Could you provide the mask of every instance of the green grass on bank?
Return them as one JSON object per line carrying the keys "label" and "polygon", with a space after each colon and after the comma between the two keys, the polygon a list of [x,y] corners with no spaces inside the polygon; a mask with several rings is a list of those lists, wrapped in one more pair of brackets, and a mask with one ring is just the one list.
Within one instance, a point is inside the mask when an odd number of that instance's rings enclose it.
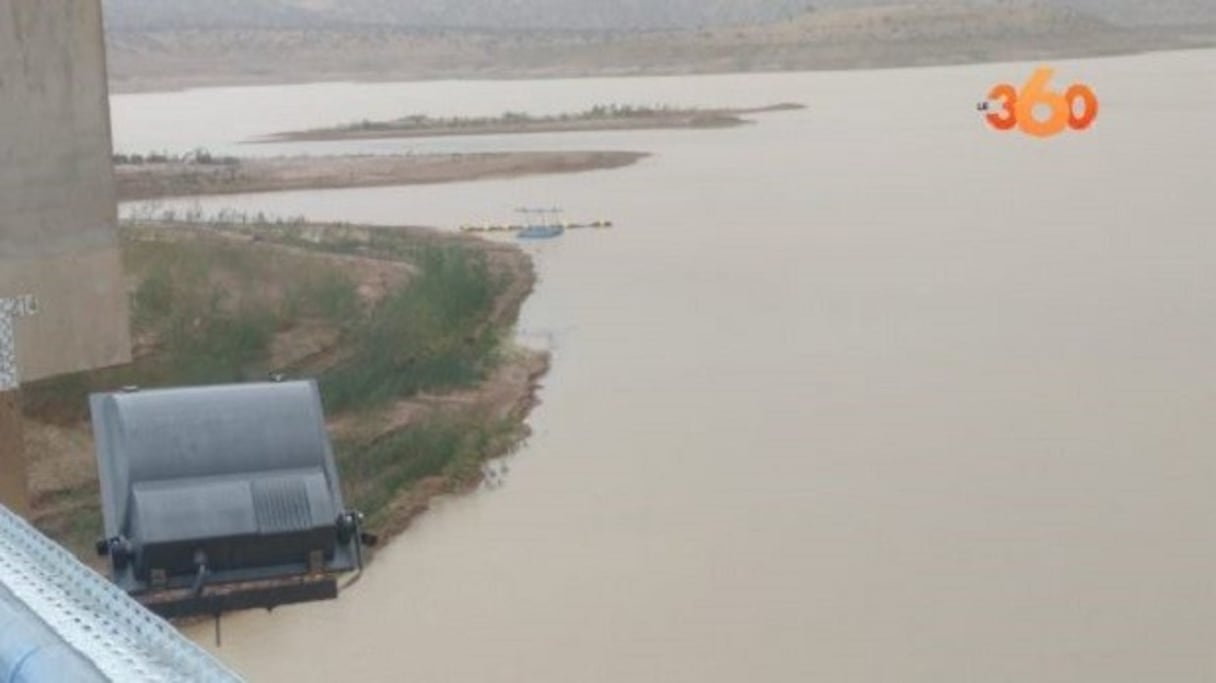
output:
{"label": "green grass on bank", "polygon": [[354,281],[338,267],[320,267],[271,250],[251,249],[249,244],[227,240],[127,241],[123,244],[127,273],[138,281],[131,295],[132,327],[136,343],[151,344],[152,351],[132,364],[116,368],[70,375],[26,387],[27,413],[40,417],[83,419],[86,393],[128,386],[153,387],[265,380],[271,372],[291,373],[292,367],[274,367],[269,349],[276,334],[307,323],[327,325],[342,331],[338,346],[348,351],[341,361],[318,376],[327,411],[332,414],[374,406],[423,391],[440,391],[469,386],[482,379],[495,362],[501,334],[488,323],[496,298],[507,282],[491,273],[482,254],[463,246],[426,246],[416,249],[401,249],[420,274],[368,311],[361,306]]}
{"label": "green grass on bank", "polygon": [[440,248],[430,247],[420,252],[414,263],[422,272],[411,284],[390,294],[373,315],[352,330],[349,342],[354,354],[322,376],[321,387],[327,409],[338,412],[377,404],[392,398],[470,385],[479,381],[494,362],[499,343],[498,332],[487,325],[500,285],[489,271],[483,256],[458,247]]}

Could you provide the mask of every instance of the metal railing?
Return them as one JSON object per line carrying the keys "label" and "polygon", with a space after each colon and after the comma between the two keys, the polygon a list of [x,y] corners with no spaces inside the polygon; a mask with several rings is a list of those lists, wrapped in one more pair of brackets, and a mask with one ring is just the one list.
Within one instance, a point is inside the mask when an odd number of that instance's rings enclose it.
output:
{"label": "metal railing", "polygon": [[[174,683],[180,681],[228,683],[241,679],[159,617],[155,616],[115,586],[10,511],[0,506],[0,585],[42,622],[57,638],[89,662],[106,678],[113,681]],[[20,638],[21,634],[4,631],[3,637]]]}

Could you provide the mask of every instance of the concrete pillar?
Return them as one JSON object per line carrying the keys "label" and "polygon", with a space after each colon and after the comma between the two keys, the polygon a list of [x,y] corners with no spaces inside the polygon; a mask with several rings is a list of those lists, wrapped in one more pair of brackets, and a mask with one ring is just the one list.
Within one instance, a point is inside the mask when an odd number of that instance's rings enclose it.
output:
{"label": "concrete pillar", "polygon": [[0,0],[0,298],[35,295],[43,311],[14,327],[21,378],[26,382],[130,361],[127,305],[117,233],[101,6],[98,0]]}
{"label": "concrete pillar", "polygon": [[22,379],[28,381],[127,362],[130,358],[128,315],[117,232],[101,0],[0,0],[0,501],[23,512],[27,501],[20,401],[16,391]]}

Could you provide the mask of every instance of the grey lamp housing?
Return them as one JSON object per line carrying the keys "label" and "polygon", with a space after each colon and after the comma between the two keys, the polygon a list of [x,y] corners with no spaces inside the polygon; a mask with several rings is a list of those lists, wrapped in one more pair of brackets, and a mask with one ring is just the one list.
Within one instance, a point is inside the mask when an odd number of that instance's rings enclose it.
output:
{"label": "grey lamp housing", "polygon": [[93,394],[90,403],[100,478],[105,537],[97,551],[109,557],[112,581],[134,596],[185,589],[183,600],[201,601],[205,588],[253,582],[270,592],[254,600],[217,602],[188,611],[209,611],[334,597],[337,588],[332,580],[320,590],[274,589],[275,579],[331,576],[361,567],[359,514],[346,510],[316,382],[296,381]]}

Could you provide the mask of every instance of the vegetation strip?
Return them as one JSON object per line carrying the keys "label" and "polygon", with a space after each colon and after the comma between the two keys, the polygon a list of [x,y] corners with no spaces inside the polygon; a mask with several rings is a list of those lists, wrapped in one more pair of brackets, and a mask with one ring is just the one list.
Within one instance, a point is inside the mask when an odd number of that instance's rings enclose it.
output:
{"label": "vegetation strip", "polygon": [[507,112],[497,117],[432,117],[424,115],[411,115],[388,121],[365,120],[337,127],[282,133],[265,138],[260,142],[306,141],[325,141],[372,138],[402,138],[566,132],[584,132],[617,130],[722,128],[747,124],[746,115],[803,109],[803,104],[785,103],[766,107],[743,109],[703,109],[660,106],[598,105],[582,112],[540,116],[517,112]]}

